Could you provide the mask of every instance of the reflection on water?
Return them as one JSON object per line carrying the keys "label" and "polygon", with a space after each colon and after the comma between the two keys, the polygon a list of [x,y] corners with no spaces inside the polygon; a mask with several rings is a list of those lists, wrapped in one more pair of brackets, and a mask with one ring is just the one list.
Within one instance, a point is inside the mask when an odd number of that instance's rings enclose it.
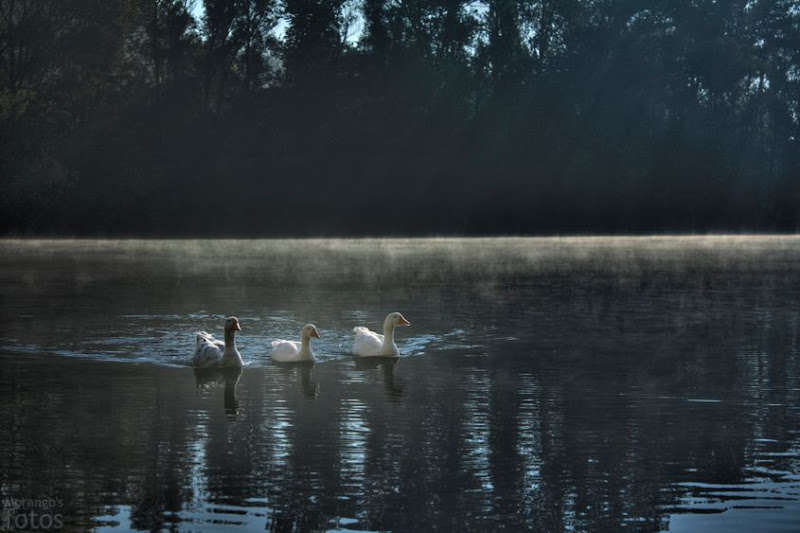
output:
{"label": "reflection on water", "polygon": [[[191,242],[101,241],[57,242],[0,241],[0,428],[0,492],[3,498],[57,498],[67,529],[127,530],[412,531],[426,530],[657,531],[794,531],[800,511],[800,319],[798,273],[800,238],[768,238],[560,239]],[[235,373],[188,368],[195,330],[220,331],[225,315],[239,316],[243,330],[237,341],[248,366]],[[377,328],[388,310],[401,310],[413,325],[396,332],[402,358],[362,360],[349,356],[353,325]],[[268,360],[270,339],[290,336],[311,320],[321,329],[317,364],[279,365]],[[316,251],[312,261],[299,262],[304,245]]]}
{"label": "reflection on water", "polygon": [[369,357],[371,358],[354,358],[355,368],[366,373],[369,372],[379,371],[386,396],[390,401],[398,401],[402,398],[405,386],[402,378],[396,378],[396,373],[399,362],[398,358]]}
{"label": "reflection on water", "polygon": [[242,372],[241,368],[231,367],[233,368],[193,368],[197,389],[203,391],[209,391],[215,387],[221,385],[224,389],[224,398],[223,402],[226,414],[232,417],[238,414],[239,404],[236,394],[236,388]]}

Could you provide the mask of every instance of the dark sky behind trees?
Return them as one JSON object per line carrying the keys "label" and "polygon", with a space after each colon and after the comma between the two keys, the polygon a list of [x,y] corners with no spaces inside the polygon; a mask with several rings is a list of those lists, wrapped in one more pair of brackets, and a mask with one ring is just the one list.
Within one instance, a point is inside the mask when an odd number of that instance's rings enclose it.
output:
{"label": "dark sky behind trees", "polygon": [[197,0],[197,5],[183,0],[0,0],[0,232],[7,234],[226,236],[763,231],[797,231],[800,227],[800,8],[795,0],[574,0],[469,2],[462,0]]}

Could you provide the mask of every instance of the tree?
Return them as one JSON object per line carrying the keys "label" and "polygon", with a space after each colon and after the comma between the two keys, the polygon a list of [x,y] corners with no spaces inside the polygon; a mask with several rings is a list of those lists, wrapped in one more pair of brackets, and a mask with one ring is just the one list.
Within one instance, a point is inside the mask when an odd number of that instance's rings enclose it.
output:
{"label": "tree", "polygon": [[286,35],[284,58],[288,82],[295,87],[307,88],[321,84],[328,84],[335,78],[342,53],[342,44],[338,15],[342,7],[342,0],[287,0],[285,4],[289,25]]}

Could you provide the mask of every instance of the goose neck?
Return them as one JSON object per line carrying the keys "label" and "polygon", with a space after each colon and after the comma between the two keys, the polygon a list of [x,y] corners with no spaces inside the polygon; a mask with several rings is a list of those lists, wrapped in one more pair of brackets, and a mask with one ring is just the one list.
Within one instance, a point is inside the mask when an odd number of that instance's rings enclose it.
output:
{"label": "goose neck", "polygon": [[230,348],[234,349],[236,348],[235,339],[235,333],[232,329],[230,330],[225,330],[224,335],[224,341],[226,348]]}
{"label": "goose neck", "polygon": [[384,337],[387,341],[393,341],[393,334],[395,329],[395,325],[390,323],[385,323],[383,327],[383,331]]}

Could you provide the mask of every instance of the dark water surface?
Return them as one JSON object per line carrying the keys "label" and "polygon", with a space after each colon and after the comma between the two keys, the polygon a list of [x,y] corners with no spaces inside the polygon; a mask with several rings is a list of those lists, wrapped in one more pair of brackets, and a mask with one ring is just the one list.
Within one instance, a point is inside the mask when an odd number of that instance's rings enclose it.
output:
{"label": "dark water surface", "polygon": [[[242,241],[0,241],[0,530],[30,509],[60,519],[65,530],[300,531],[670,531],[797,532],[800,524],[800,238],[796,237],[621,238]],[[190,366],[194,330],[220,333],[226,315],[240,317],[239,347],[247,365],[240,374],[197,374]],[[358,361],[349,355],[352,326],[379,328],[385,314],[401,310],[413,325],[398,330],[399,361]],[[276,365],[267,358],[271,338],[295,338],[305,322],[315,322],[323,338],[314,344],[319,360],[313,367]]]}

